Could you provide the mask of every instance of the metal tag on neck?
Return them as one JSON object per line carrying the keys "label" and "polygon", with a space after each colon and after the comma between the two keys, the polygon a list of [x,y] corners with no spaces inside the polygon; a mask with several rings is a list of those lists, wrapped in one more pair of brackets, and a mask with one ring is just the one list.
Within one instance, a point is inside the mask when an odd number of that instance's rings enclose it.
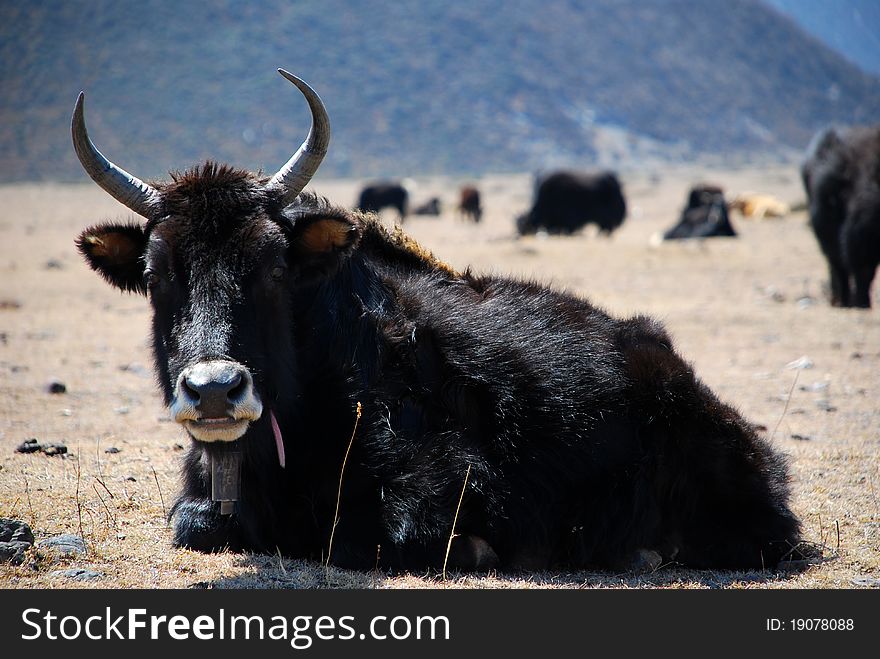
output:
{"label": "metal tag on neck", "polygon": [[220,513],[224,515],[232,514],[235,509],[235,502],[240,499],[241,468],[241,452],[236,450],[220,450],[211,452],[211,500],[220,502]]}

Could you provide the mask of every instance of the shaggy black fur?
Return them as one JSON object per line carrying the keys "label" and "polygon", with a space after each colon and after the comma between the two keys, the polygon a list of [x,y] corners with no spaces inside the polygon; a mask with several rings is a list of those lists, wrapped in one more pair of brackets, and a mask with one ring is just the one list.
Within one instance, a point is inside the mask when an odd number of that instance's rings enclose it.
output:
{"label": "shaggy black fur", "polygon": [[[718,400],[676,353],[663,327],[648,318],[615,319],[580,298],[530,282],[455,272],[400,234],[390,235],[374,220],[305,195],[285,210],[249,175],[209,165],[164,185],[165,213],[131,238],[131,227],[102,226],[86,230],[78,241],[89,262],[115,285],[128,290],[150,288],[157,370],[167,400],[181,370],[194,361],[221,354],[248,367],[266,409],[236,444],[244,454],[241,495],[235,514],[223,517],[210,498],[208,455],[220,447],[193,442],[185,462],[183,490],[173,509],[176,544],[206,551],[229,548],[326,559],[343,459],[356,425],[356,403],[363,404],[344,475],[331,561],[339,566],[419,570],[442,566],[460,494],[467,480],[448,565],[462,569],[533,569],[590,566],[626,568],[642,549],[699,568],[774,566],[799,543],[799,523],[789,509],[786,464],[736,411]],[[279,467],[267,410],[276,414],[285,440],[287,467]],[[128,249],[94,251],[94,245],[129,240]],[[129,280],[133,269],[148,273],[145,284]]]}
{"label": "shaggy black fur", "polygon": [[625,221],[626,205],[621,185],[616,175],[609,171],[590,173],[571,171],[557,171],[546,176],[536,183],[535,198],[531,210],[517,218],[517,231],[524,236],[541,230],[556,234],[569,234],[577,232],[590,223],[596,224],[602,234],[610,234]]}
{"label": "shaggy black fur", "polygon": [[857,127],[841,130],[830,128],[823,130],[813,139],[802,167],[802,177],[809,201],[810,220],[821,249],[829,264],[832,306],[870,308],[870,287],[880,260],[880,125],[871,127]]}

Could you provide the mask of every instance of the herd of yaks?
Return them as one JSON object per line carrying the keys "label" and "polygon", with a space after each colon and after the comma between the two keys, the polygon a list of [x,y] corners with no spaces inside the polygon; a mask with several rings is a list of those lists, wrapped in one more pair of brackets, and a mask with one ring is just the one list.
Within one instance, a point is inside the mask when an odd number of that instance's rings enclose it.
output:
{"label": "herd of yaks", "polygon": [[[535,175],[535,197],[531,208],[516,218],[515,226],[522,236],[542,231],[549,233],[572,234],[590,224],[596,224],[600,232],[608,235],[621,225],[626,216],[626,201],[617,176],[613,171],[583,172],[568,169]],[[701,184],[692,187],[678,224],[664,234],[664,239],[737,235],[729,222],[727,210],[738,210],[744,218],[761,219],[786,217],[791,211],[790,205],[769,194],[740,193],[731,202],[725,201],[723,189],[715,185]],[[441,216],[443,208],[441,198],[434,196],[413,207],[410,201],[411,193],[406,184],[397,180],[382,180],[369,183],[362,189],[354,207],[358,210],[378,213],[388,208],[396,211],[397,220],[403,224],[409,215],[425,216]],[[465,184],[459,190],[458,200],[454,208],[460,217],[479,223],[483,212],[480,190],[473,184]]]}
{"label": "herd of yaks", "polygon": [[[871,127],[829,128],[818,133],[809,147],[801,168],[811,224],[821,249],[829,263],[831,300],[834,306],[870,307],[870,288],[880,257],[880,126]],[[588,172],[560,170],[535,176],[534,195],[531,208],[516,218],[515,225],[520,236],[541,231],[556,234],[572,234],[593,223],[602,234],[610,234],[622,224],[626,216],[626,202],[620,182],[613,171]],[[676,224],[659,236],[663,240],[737,236],[730,220],[729,211],[737,211],[746,219],[782,218],[792,212],[792,206],[769,194],[741,193],[728,202],[721,187],[707,183],[692,187]],[[409,213],[409,192],[402,182],[390,180],[371,183],[363,189],[355,207],[363,211],[379,212],[385,208],[396,208],[399,221],[404,223]],[[479,190],[471,183],[460,188],[456,210],[460,216],[478,223],[483,212]],[[433,197],[412,209],[411,214],[440,216],[441,199]]]}

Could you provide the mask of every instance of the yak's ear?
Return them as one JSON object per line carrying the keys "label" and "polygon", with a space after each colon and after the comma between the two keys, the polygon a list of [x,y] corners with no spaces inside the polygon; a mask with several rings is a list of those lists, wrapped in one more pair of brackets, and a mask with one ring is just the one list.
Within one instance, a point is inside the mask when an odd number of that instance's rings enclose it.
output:
{"label": "yak's ear", "polygon": [[143,280],[145,267],[143,258],[147,243],[147,237],[143,228],[135,224],[105,224],[87,228],[76,240],[77,247],[89,264],[91,268],[99,273],[112,285],[125,291],[146,294],[146,288]]}
{"label": "yak's ear", "polygon": [[343,211],[329,211],[297,216],[291,229],[291,241],[292,263],[306,271],[332,271],[356,246],[362,234],[362,225],[358,218]]}

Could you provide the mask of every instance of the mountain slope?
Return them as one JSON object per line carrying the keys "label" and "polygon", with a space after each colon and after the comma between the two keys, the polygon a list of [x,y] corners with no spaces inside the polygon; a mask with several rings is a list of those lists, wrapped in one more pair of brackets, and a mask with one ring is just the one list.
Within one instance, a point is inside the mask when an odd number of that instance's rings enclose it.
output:
{"label": "mountain slope", "polygon": [[802,149],[816,129],[829,122],[853,123],[880,120],[880,82],[805,34],[789,20],[756,0],[594,0],[590,3],[486,0],[455,4],[326,0],[189,3],[164,0],[0,4],[0,84],[0,180],[82,180],[69,139],[69,118],[77,92],[87,91],[86,117],[93,139],[110,159],[142,177],[152,177],[212,157],[254,169],[277,169],[300,143],[309,123],[304,101],[274,70],[284,66],[313,84],[327,104],[335,133],[322,175],[356,176],[529,170],[554,164],[613,164],[620,158],[685,157],[718,152],[787,152]]}
{"label": "mountain slope", "polygon": [[839,52],[866,71],[875,75],[880,75],[880,4],[875,0],[836,0],[832,2],[825,0],[764,0],[769,4],[792,18],[808,32]]}

